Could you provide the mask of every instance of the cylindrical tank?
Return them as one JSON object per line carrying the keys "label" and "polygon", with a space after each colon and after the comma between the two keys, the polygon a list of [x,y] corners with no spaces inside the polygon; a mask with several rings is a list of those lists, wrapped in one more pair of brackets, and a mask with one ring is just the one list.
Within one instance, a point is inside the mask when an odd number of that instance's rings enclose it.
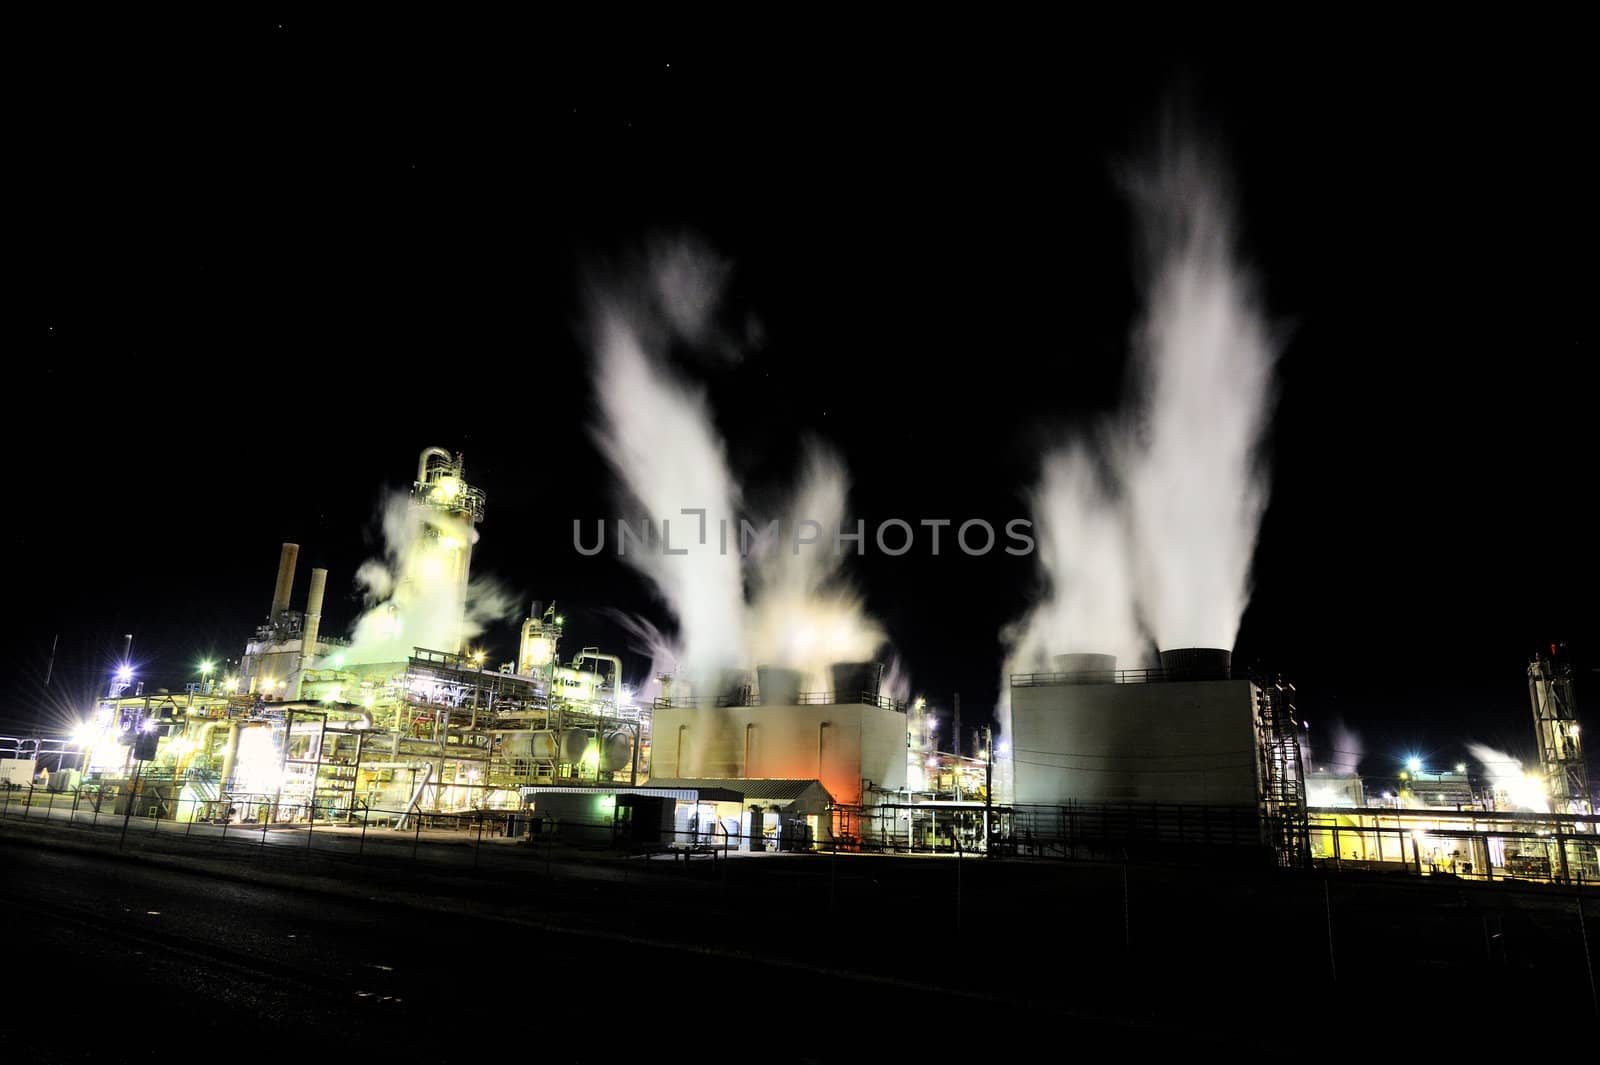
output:
{"label": "cylindrical tank", "polygon": [[1092,653],[1068,653],[1054,656],[1053,661],[1055,672],[1066,675],[1071,683],[1111,683],[1115,681],[1117,659],[1115,655]]}
{"label": "cylindrical tank", "polygon": [[511,758],[528,758],[532,756],[532,734],[526,733],[511,733],[501,736],[501,748],[503,756]]}
{"label": "cylindrical tank", "polygon": [[1167,680],[1224,680],[1231,678],[1231,651],[1217,648],[1179,648],[1160,651],[1161,667]]}
{"label": "cylindrical tank", "polygon": [[594,740],[595,732],[590,729],[567,729],[560,734],[560,761],[567,763],[578,763],[583,759]]}
{"label": "cylindrical tank", "polygon": [[879,664],[874,662],[841,662],[831,665],[834,697],[837,702],[852,702],[864,697],[876,697],[881,670]]}
{"label": "cylindrical tank", "polygon": [[763,706],[782,706],[793,705],[797,702],[802,680],[801,671],[782,667],[767,665],[757,666],[757,676],[760,701]]}
{"label": "cylindrical tank", "polygon": [[542,730],[531,733],[528,737],[531,757],[541,760],[555,760],[559,753],[559,743],[557,733],[552,730]]}
{"label": "cylindrical tank", "polygon": [[617,730],[607,733],[603,747],[600,768],[609,771],[619,771],[628,765],[632,757],[633,738],[632,733],[624,730]]}

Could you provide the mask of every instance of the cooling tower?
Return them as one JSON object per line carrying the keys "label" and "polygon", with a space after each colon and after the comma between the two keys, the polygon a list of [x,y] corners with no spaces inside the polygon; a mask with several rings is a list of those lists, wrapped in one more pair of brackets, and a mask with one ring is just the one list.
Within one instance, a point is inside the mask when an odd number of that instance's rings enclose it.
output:
{"label": "cooling tower", "polygon": [[741,706],[749,704],[753,678],[751,671],[740,669],[724,669],[719,673],[717,690],[718,700],[721,705]]}
{"label": "cooling tower", "polygon": [[1092,653],[1070,653],[1053,656],[1054,672],[1066,675],[1071,683],[1114,683],[1117,660],[1115,655]]}
{"label": "cooling tower", "polygon": [[800,671],[777,666],[763,665],[757,667],[757,678],[760,701],[763,706],[780,706],[795,705],[798,701],[803,676]]}
{"label": "cooling tower", "polygon": [[1181,648],[1160,651],[1161,667],[1167,680],[1227,680],[1231,678],[1231,651],[1213,648]]}
{"label": "cooling tower", "polygon": [[864,697],[877,697],[881,666],[874,662],[839,662],[831,666],[835,702],[852,702]]}

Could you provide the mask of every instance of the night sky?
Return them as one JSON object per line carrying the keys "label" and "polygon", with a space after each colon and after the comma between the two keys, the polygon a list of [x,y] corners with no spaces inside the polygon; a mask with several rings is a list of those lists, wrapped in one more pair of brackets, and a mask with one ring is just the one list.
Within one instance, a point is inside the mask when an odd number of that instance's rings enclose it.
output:
{"label": "night sky", "polygon": [[[17,570],[0,717],[11,725],[83,706],[133,632],[141,677],[178,690],[201,656],[234,657],[269,605],[279,542],[302,544],[297,608],[312,564],[331,568],[325,628],[340,632],[361,610],[351,575],[375,549],[377,500],[409,482],[422,446],[458,448],[490,501],[474,563],[529,598],[561,601],[571,645],[626,646],[608,608],[669,620],[647,586],[614,558],[576,556],[571,522],[613,515],[615,482],[588,434],[596,412],[582,340],[583,276],[663,235],[695,233],[735,261],[731,308],[760,322],[761,346],[736,366],[691,366],[708,387],[738,475],[759,490],[788,482],[806,432],[832,443],[851,464],[853,518],[1018,518],[1042,448],[1118,402],[1137,299],[1128,207],[1115,179],[1176,93],[1229,152],[1242,205],[1245,247],[1287,338],[1270,450],[1273,486],[1235,661],[1266,664],[1295,682],[1314,737],[1339,718],[1363,735],[1373,771],[1409,751],[1454,762],[1465,739],[1531,753],[1525,665],[1535,647],[1566,640],[1580,668],[1580,711],[1600,700],[1595,527],[1596,486],[1592,170],[1585,161],[1593,98],[1576,32],[1450,38],[1424,26],[1349,33],[1284,29],[1278,46],[1175,26],[1149,41],[1123,30],[851,29],[850,34],[749,32],[741,44],[679,26],[634,33],[631,43],[548,25],[330,24],[264,17],[258,23],[35,27],[10,172],[20,177],[21,336],[8,363],[9,557]],[[916,553],[856,560],[851,574],[929,698],[961,692],[971,722],[995,702],[1002,625],[1022,613],[1037,583],[1032,559]],[[496,661],[513,656],[510,626],[486,640]],[[51,692],[39,689],[54,637],[60,646]]]}

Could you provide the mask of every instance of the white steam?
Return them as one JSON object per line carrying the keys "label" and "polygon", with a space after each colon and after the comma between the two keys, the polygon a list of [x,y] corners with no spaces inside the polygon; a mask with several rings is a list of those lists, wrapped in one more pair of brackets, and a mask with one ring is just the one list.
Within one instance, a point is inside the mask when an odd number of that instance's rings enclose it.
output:
{"label": "white steam", "polygon": [[1134,187],[1150,258],[1144,317],[1135,340],[1135,363],[1143,403],[1130,438],[1119,456],[1131,524],[1131,546],[1139,611],[1161,648],[1204,646],[1231,649],[1249,596],[1249,572],[1268,486],[1256,452],[1266,423],[1275,354],[1273,338],[1251,278],[1235,257],[1233,214],[1221,170],[1192,143],[1169,146],[1160,165]]}
{"label": "white steam", "polygon": [[454,652],[482,633],[488,624],[509,619],[518,606],[506,590],[489,577],[462,581],[477,533],[470,523],[432,508],[413,506],[407,494],[393,493],[382,508],[383,558],[367,560],[357,571],[356,581],[363,589],[368,608],[356,624],[351,647],[344,657],[350,665],[404,661],[418,647]]}
{"label": "white steam", "polygon": [[1501,796],[1516,810],[1525,812],[1550,813],[1550,800],[1543,780],[1536,774],[1528,772],[1515,757],[1482,744],[1468,743],[1468,748],[1489,779],[1493,790]]}
{"label": "white steam", "polygon": [[1133,335],[1133,399],[1129,412],[1112,421],[1099,451],[1077,442],[1046,455],[1031,502],[1045,592],[1026,617],[1002,635],[1010,649],[1001,686],[1005,704],[1011,672],[1048,669],[1051,655],[1077,651],[1116,654],[1122,669],[1144,665],[1151,646],[1232,648],[1249,593],[1249,571],[1267,491],[1266,473],[1257,456],[1272,393],[1274,342],[1250,275],[1235,255],[1233,216],[1221,170],[1193,143],[1168,143],[1153,166],[1130,182],[1147,255],[1142,318]]}
{"label": "white steam", "polygon": [[[708,674],[741,664],[743,644],[743,583],[737,551],[724,545],[720,530],[736,525],[734,484],[703,393],[671,375],[670,370],[646,352],[640,333],[616,306],[599,309],[596,337],[598,364],[597,386],[603,423],[597,435],[601,449],[623,480],[634,529],[645,521],[659,533],[665,521],[670,543],[626,544],[624,558],[650,580],[677,617],[683,658]],[[704,510],[704,537],[698,517],[685,511]],[[686,554],[667,554],[663,546]]]}
{"label": "white steam", "polygon": [[[801,670],[807,690],[826,689],[830,662],[868,660],[885,641],[880,627],[865,615],[860,599],[843,579],[833,537],[843,518],[849,478],[839,457],[819,446],[809,447],[800,483],[779,525],[782,535],[765,541],[743,537],[742,516],[759,535],[770,521],[740,513],[741,490],[731,473],[703,391],[683,379],[664,362],[661,346],[671,340],[696,350],[732,350],[714,323],[722,288],[729,274],[728,263],[692,243],[658,246],[649,258],[647,284],[603,289],[594,299],[593,329],[601,419],[595,431],[600,448],[620,476],[634,529],[647,521],[658,534],[648,548],[629,540],[624,558],[650,580],[677,620],[677,639],[650,641],[670,649],[681,671],[699,683],[716,681],[722,671],[770,664]],[[742,544],[753,547],[749,560],[741,559]],[[660,541],[664,521],[671,540]]]}

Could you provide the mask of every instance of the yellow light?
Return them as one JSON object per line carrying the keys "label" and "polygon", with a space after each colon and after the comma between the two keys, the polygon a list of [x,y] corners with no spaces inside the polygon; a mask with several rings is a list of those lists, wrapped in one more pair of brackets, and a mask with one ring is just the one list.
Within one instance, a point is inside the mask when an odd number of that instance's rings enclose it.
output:
{"label": "yellow light", "polygon": [[436,482],[435,493],[444,500],[448,501],[454,499],[461,491],[461,482],[454,478],[446,477]]}
{"label": "yellow light", "polygon": [[231,693],[237,691],[240,683],[236,677],[227,677],[224,682],[224,690]]}

